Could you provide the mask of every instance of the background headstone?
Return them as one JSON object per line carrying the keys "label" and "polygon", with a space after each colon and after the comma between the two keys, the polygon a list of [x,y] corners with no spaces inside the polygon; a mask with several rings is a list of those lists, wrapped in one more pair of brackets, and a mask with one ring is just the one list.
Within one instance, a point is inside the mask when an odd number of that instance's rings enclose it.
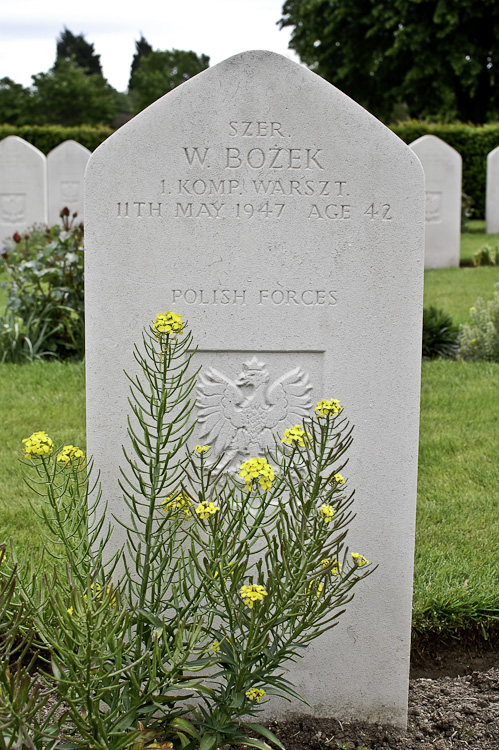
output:
{"label": "background headstone", "polygon": [[499,145],[487,155],[487,161],[486,196],[486,233],[499,233]]}
{"label": "background headstone", "polygon": [[42,152],[18,136],[9,136],[0,142],[0,243],[17,232],[21,233],[35,223],[46,223],[47,219],[46,158]]}
{"label": "background headstone", "polygon": [[458,267],[460,259],[461,199],[462,179],[462,159],[459,153],[444,141],[434,135],[424,135],[410,145],[420,160],[424,169],[426,197],[425,224],[425,268],[435,268]]}
{"label": "background headstone", "polygon": [[[356,518],[349,536],[350,549],[364,554],[380,568],[356,589],[355,598],[337,627],[309,647],[304,658],[291,667],[290,678],[311,706],[274,700],[266,713],[283,716],[292,712],[404,724],[407,707],[418,442],[424,225],[424,172],[413,152],[382,124],[337,89],[303,67],[271,52],[247,52],[224,61],[172,91],[113,134],[91,157],[86,174],[86,237],[87,421],[89,453],[95,456],[110,514],[124,512],[117,482],[122,443],[126,443],[127,382],[121,370],[134,371],[132,345],[158,312],[172,309],[188,319],[196,340],[204,378],[212,376],[212,366],[231,379],[252,369],[267,369],[269,382],[297,380],[305,402],[338,397],[355,426],[353,447],[345,474],[356,491]],[[291,412],[277,431],[297,422]]]}
{"label": "background headstone", "polygon": [[91,153],[88,149],[75,141],[68,140],[55,147],[47,156],[48,192],[48,219],[51,226],[60,222],[60,212],[64,207],[68,207],[71,213],[77,212],[77,223],[84,221],[84,176],[87,163]]}

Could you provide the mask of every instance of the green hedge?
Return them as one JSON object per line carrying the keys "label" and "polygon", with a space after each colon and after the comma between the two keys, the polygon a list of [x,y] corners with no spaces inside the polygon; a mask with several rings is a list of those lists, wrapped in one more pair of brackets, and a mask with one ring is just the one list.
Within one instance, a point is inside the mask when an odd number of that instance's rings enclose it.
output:
{"label": "green hedge", "polygon": [[461,154],[463,161],[463,192],[472,198],[475,218],[484,218],[485,212],[486,162],[488,153],[499,145],[499,124],[489,124],[481,126],[466,125],[461,123],[447,124],[430,124],[418,121],[408,121],[389,126],[402,140],[409,144],[418,138],[426,134],[432,134],[442,139],[454,148]]}
{"label": "green hedge", "polygon": [[92,151],[96,149],[100,144],[114,132],[112,128],[103,125],[97,126],[83,126],[65,127],[56,125],[42,126],[16,126],[4,124],[0,124],[0,140],[11,135],[16,135],[27,141],[46,154],[61,143],[68,140],[74,140]]}
{"label": "green hedge", "polygon": [[[485,211],[486,158],[489,152],[499,145],[499,124],[492,124],[481,126],[475,126],[458,123],[450,124],[433,124],[417,121],[409,121],[389,126],[404,141],[409,144],[421,136],[427,134],[432,134],[447,142],[460,153],[463,159],[463,191],[472,199],[476,218],[484,218]],[[53,126],[20,126],[0,125],[0,140],[10,135],[18,135],[34,145],[46,154],[56,146],[66,140],[75,140],[92,151],[114,131],[105,125],[69,127]]]}

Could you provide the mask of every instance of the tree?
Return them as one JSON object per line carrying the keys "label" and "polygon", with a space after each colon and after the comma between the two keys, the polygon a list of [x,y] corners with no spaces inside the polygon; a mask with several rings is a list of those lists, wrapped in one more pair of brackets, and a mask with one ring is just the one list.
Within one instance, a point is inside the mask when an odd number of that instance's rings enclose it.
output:
{"label": "tree", "polygon": [[134,112],[140,111],[166,93],[208,67],[209,63],[209,57],[203,54],[198,56],[194,51],[174,50],[168,51],[152,51],[141,59],[139,64],[133,75],[133,87],[132,91],[134,102]]}
{"label": "tree", "polygon": [[0,123],[5,123],[15,125],[21,125],[28,124],[29,119],[28,112],[30,97],[30,91],[6,76],[5,77],[0,80]]}
{"label": "tree", "polygon": [[389,119],[395,105],[405,102],[412,117],[457,117],[464,122],[483,123],[499,106],[499,95],[497,91],[499,58],[499,4],[494,0],[391,0],[390,4],[381,0],[285,0],[280,27],[293,26],[290,46],[310,68],[331,82],[379,117]]}
{"label": "tree", "polygon": [[128,88],[131,91],[135,86],[134,76],[142,60],[153,52],[153,48],[142,35],[139,40],[135,42],[136,47],[136,51],[133,57],[130,73]]}
{"label": "tree", "polygon": [[86,124],[110,123],[117,111],[118,104],[115,91],[101,75],[89,75],[72,60],[61,59],[50,71],[32,76],[33,84],[30,106],[32,122],[38,124],[58,124],[68,126]]}
{"label": "tree", "polygon": [[100,60],[100,55],[96,54],[92,43],[87,42],[82,34],[76,36],[69,30],[65,27],[57,41],[57,46],[56,59],[54,67],[57,67],[61,61],[73,61],[77,67],[85,71],[87,75],[102,75],[102,70]]}

